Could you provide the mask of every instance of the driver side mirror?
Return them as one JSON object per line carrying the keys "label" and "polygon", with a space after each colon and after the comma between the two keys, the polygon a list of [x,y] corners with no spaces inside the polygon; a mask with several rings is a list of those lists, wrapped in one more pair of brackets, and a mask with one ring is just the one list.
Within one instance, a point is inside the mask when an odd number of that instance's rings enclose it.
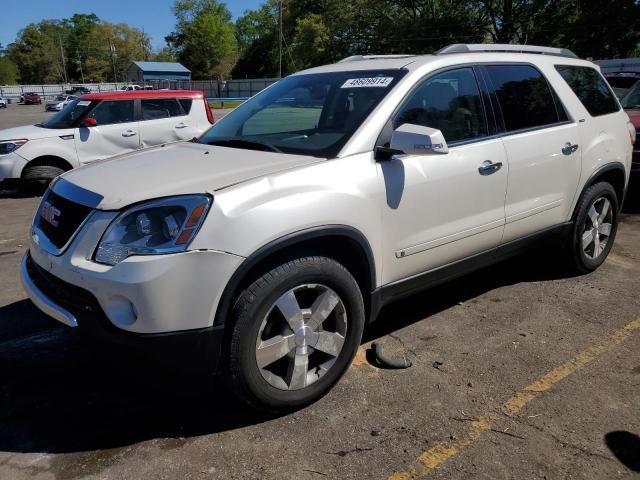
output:
{"label": "driver side mirror", "polygon": [[395,129],[391,137],[390,148],[401,152],[405,154],[422,155],[434,153],[445,154],[449,152],[448,146],[441,131],[428,127],[406,123]]}
{"label": "driver side mirror", "polygon": [[93,127],[97,126],[97,122],[95,118],[91,117],[87,117],[82,121],[82,125],[86,127]]}

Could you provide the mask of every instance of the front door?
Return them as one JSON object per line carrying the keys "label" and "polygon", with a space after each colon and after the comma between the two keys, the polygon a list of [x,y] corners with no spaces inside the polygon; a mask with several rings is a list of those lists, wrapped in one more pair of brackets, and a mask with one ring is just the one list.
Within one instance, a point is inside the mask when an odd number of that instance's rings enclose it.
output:
{"label": "front door", "polygon": [[97,125],[90,127],[83,126],[76,128],[75,137],[75,142],[80,164],[83,164],[136,150],[140,147],[140,137],[138,129],[138,123],[135,119],[134,106],[134,100],[105,100],[95,107],[87,117],[96,119]]}
{"label": "front door", "polygon": [[486,102],[480,92],[474,71],[470,66],[450,70],[428,77],[411,92],[393,119],[393,128],[407,123],[421,125],[441,130],[450,148],[448,154],[401,155],[392,160],[378,162],[379,174],[383,179],[386,191],[386,203],[383,207],[384,242],[383,283],[388,284],[456,261],[498,246],[502,237],[505,217],[504,208],[508,168],[505,152],[500,138],[489,138],[490,130],[484,106]]}

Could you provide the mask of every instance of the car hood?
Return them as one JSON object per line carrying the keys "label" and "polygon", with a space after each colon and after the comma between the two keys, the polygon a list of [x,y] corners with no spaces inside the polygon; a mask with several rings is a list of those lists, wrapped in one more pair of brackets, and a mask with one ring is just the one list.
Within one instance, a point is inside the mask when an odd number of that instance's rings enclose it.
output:
{"label": "car hood", "polygon": [[630,110],[625,110],[631,121],[635,127],[636,129],[640,129],[640,110],[636,109],[628,109]]}
{"label": "car hood", "polygon": [[72,129],[51,129],[30,125],[31,126],[26,126],[11,128],[0,130],[0,140],[23,139],[34,140],[43,138],[56,137],[61,135],[65,135],[68,130],[72,131]]}
{"label": "car hood", "polygon": [[97,195],[102,198],[96,202],[99,209],[112,210],[145,200],[174,195],[210,192],[235,184],[281,171],[324,161],[320,158],[214,146],[186,142],[155,147],[139,152],[97,161],[66,173],[62,179]]}

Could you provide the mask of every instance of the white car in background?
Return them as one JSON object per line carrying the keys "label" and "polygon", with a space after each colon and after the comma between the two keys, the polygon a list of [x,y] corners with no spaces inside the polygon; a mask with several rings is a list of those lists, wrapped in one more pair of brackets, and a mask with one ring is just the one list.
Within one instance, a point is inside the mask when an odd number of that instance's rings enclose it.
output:
{"label": "white car in background", "polygon": [[87,94],[73,100],[59,112],[40,124],[0,130],[0,179],[22,179],[26,186],[37,187],[48,184],[51,180],[65,171],[99,160],[157,145],[193,139],[199,136],[213,124],[213,116],[203,92],[199,91],[158,91],[107,92]]}
{"label": "white car in background", "polygon": [[54,98],[53,102],[47,102],[45,108],[46,111],[60,111],[67,105],[74,100],[79,97],[72,95],[68,95],[60,95]]}
{"label": "white car in background", "polygon": [[4,97],[0,97],[0,108],[7,108],[9,101],[8,99]]}

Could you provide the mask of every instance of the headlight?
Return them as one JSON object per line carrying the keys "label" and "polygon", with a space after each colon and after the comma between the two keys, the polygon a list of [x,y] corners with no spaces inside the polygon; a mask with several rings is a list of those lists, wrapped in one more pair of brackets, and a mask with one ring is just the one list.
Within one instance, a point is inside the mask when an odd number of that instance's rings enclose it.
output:
{"label": "headlight", "polygon": [[110,265],[115,265],[132,255],[152,255],[181,252],[185,251],[201,225],[209,208],[211,200],[207,195],[189,195],[156,200],[144,203],[126,210],[113,220],[103,236],[95,254],[95,261]]}
{"label": "headlight", "polygon": [[26,139],[16,139],[14,140],[8,140],[0,141],[0,155],[7,154],[12,152],[16,150],[29,141]]}

